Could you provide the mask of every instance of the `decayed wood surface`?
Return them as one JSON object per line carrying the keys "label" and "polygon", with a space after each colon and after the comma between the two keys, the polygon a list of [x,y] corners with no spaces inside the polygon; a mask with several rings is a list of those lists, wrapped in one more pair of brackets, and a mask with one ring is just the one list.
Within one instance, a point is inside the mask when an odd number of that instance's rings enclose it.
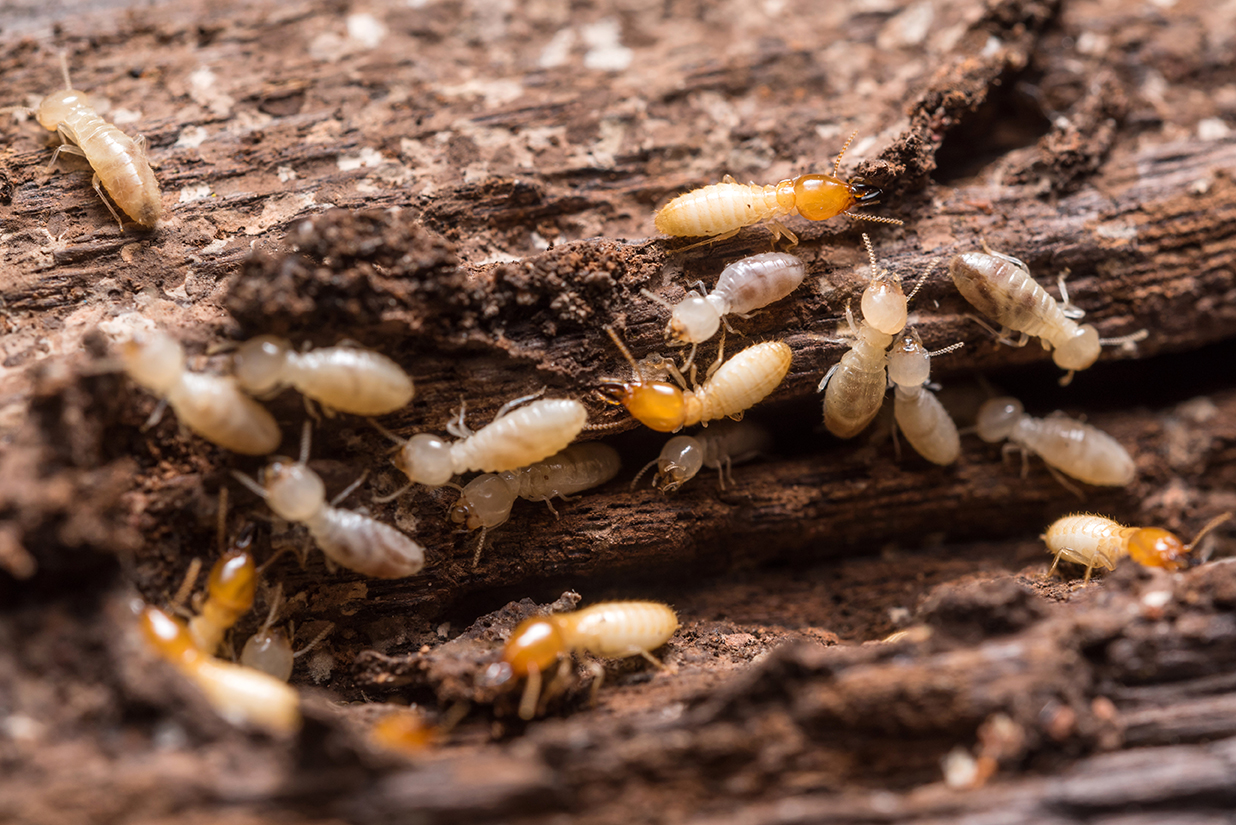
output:
{"label": "decayed wood surface", "polygon": [[[82,9],[42,35],[0,39],[0,104],[27,103],[60,85],[55,49],[67,48],[76,85],[108,98],[117,123],[148,138],[170,217],[154,233],[118,232],[80,166],[44,174],[49,149],[34,124],[0,121],[1,342],[0,567],[30,580],[0,579],[1,815],[33,822],[211,817],[354,822],[529,820],[560,812],[597,822],[939,822],[1224,821],[1231,803],[1231,565],[1209,565],[1172,580],[1128,567],[1082,593],[1036,579],[1046,562],[1035,536],[1053,517],[1082,507],[1187,533],[1211,514],[1236,507],[1236,393],[1229,364],[1236,325],[1236,199],[1230,23],[1219,8],[1180,6],[1172,14],[1099,2],[941,2],[893,6],[830,4],[527,5],[507,13],[451,2],[349,9],[318,3],[159,7],[99,18]],[[337,624],[313,665],[298,670],[311,722],[294,742],[272,742],[229,729],[132,638],[129,598],[167,599],[191,558],[212,553],[216,493],[232,469],[258,468],[179,432],[174,419],[141,429],[156,401],[104,369],[111,344],[149,320],[186,340],[196,368],[227,369],[219,344],[268,331],[323,345],[347,337],[396,357],[417,380],[416,402],[383,422],[397,431],[441,430],[462,399],[481,423],[506,399],[538,390],[584,398],[629,468],[609,486],[549,512],[522,500],[472,570],[474,538],[453,533],[444,515],[455,493],[418,491],[371,510],[428,546],[424,575],[385,583],[283,557],[267,574],[300,600],[288,612],[302,630]],[[769,248],[763,228],[695,251],[652,236],[652,211],[673,194],[732,175],[764,181],[828,168],[851,128],[861,133],[845,166],[887,191],[876,211],[906,226],[792,220],[810,276],[797,294],[735,325],[727,349],[778,337],[795,351],[790,376],[752,416],[776,431],[776,448],[721,493],[707,472],[674,497],[625,484],[661,443],[589,394],[599,380],[629,373],[601,327],[615,325],[638,355],[665,350],[665,311],[639,294],[645,287],[672,301],[737,257]],[[967,345],[933,363],[933,377],[972,408],[978,374],[1022,398],[1033,415],[1063,408],[1114,434],[1135,455],[1138,482],[1075,500],[1032,459],[1028,475],[971,436],[956,467],[938,469],[895,449],[881,426],[846,444],[819,432],[818,379],[845,349],[837,325],[868,275],[859,235],[870,230],[881,262],[911,283],[930,271],[911,316],[929,346]],[[566,719],[513,723],[510,691],[478,692],[476,680],[515,621],[552,599],[570,586],[586,597],[663,597],[679,607],[684,628],[664,653],[670,673],[612,669],[599,710],[588,711],[586,683],[553,708]],[[1062,388],[1043,349],[1000,347],[975,325],[943,270],[949,256],[982,244],[1023,257],[1045,286],[1067,270],[1070,293],[1105,337],[1150,330]],[[388,444],[362,421],[341,416],[315,429],[314,463],[332,491],[373,470],[354,507],[402,482],[387,462]],[[440,752],[409,762],[368,746],[363,730],[389,699],[449,707],[462,698],[476,705]],[[997,772],[979,789],[941,786],[940,759],[959,746],[973,754],[1001,715],[1011,722]],[[292,453],[304,408],[289,392],[272,402]],[[909,622],[931,628],[927,640],[857,647]],[[233,521],[263,520],[260,502],[233,495]],[[611,66],[614,30],[635,56],[624,70]],[[297,538],[261,524],[262,551]],[[357,704],[334,707],[311,684]]]}

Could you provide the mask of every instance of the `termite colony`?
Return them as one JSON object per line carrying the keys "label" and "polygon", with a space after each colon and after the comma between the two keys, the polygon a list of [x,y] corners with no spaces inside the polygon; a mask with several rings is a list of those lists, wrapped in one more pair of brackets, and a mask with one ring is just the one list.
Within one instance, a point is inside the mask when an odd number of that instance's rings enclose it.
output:
{"label": "termite colony", "polygon": [[[232,376],[190,370],[182,344],[160,331],[120,341],[119,360],[131,380],[160,399],[186,428],[224,448],[244,455],[271,456],[284,440],[278,423],[260,402],[288,386],[303,394],[308,415],[361,415],[398,446],[391,463],[407,477],[407,485],[374,501],[390,502],[415,486],[452,487],[460,493],[448,518],[478,535],[471,566],[478,567],[487,537],[507,521],[518,499],[551,502],[610,482],[621,469],[620,455],[611,445],[576,439],[589,429],[587,408],[578,398],[518,398],[501,407],[491,422],[474,431],[464,423],[465,405],[445,428],[454,440],[423,431],[404,438],[371,418],[397,412],[414,401],[414,382],[397,362],[383,354],[345,343],[301,352],[284,339],[264,334],[241,345],[231,357]],[[736,483],[731,466],[769,452],[771,436],[742,415],[778,389],[796,355],[784,340],[756,342],[725,359],[725,333],[730,321],[789,298],[807,276],[807,263],[790,253],[770,252],[727,262],[714,288],[690,292],[676,304],[645,288],[642,295],[670,312],[665,331],[668,346],[691,346],[681,365],[653,354],[639,362],[613,327],[604,327],[632,374],[587,388],[653,431],[675,434],[629,484],[632,491],[655,464],[654,487],[667,494],[679,490],[705,467],[718,470],[721,488]],[[205,599],[186,619],[152,605],[134,605],[149,647],[192,680],[222,717],[282,735],[298,729],[297,693],[286,684],[297,657],[322,642],[330,627],[295,653],[288,635],[274,626],[283,602],[279,585],[270,590],[267,619],[231,662],[221,656],[230,630],[252,607],[260,573],[247,546],[222,554],[209,577]],[[852,439],[872,424],[892,387],[895,425],[921,457],[937,465],[953,465],[961,454],[961,434],[929,382],[930,359],[962,346],[960,341],[931,353],[911,326],[900,275],[879,267],[873,242],[863,234],[870,275],[856,314],[848,304],[843,315],[853,344],[822,376],[823,426],[837,438]],[[329,501],[323,479],[309,467],[310,423],[305,421],[298,459],[272,456],[257,478],[233,473],[280,520],[301,526],[333,567],[337,565],[373,578],[398,579],[420,574],[435,550],[365,512],[336,506],[364,480],[366,474]],[[722,240],[758,223],[795,246],[799,239],[781,220],[797,216],[816,222],[843,215],[885,225],[902,221],[852,210],[876,203],[882,191],[865,181],[838,177],[847,142],[829,174],[806,174],[769,185],[741,184],[730,177],[670,199],[654,216],[656,230],[671,237],[704,239],[677,252]],[[531,619],[515,628],[485,677],[495,683],[525,680],[518,715],[529,720],[544,706],[554,665],[574,651],[615,658],[641,656],[662,668],[653,652],[672,639],[679,622],[672,608],[656,602],[618,601]],[[1081,325],[1061,280],[1059,304],[1033,279],[1026,263],[985,247],[953,256],[947,269],[960,294],[1000,329],[973,317],[1003,342],[1020,347],[1037,336],[1069,380],[1096,362],[1102,345],[1140,341],[1146,331],[1104,340],[1091,325]],[[49,94],[36,109],[38,123],[61,138],[50,165],[63,153],[83,155],[94,169],[94,188],[122,226],[121,211],[143,227],[154,227],[161,216],[160,193],[143,146],[97,116],[82,93],[72,89],[65,65],[65,91]],[[1058,412],[1035,419],[1013,398],[993,398],[978,413],[978,438],[1037,456],[1072,491],[1064,475],[1090,485],[1127,486],[1136,479],[1137,466],[1123,446],[1108,434]],[[1213,518],[1189,545],[1162,529],[1125,527],[1098,515],[1067,515],[1042,536],[1054,557],[1049,576],[1063,560],[1085,565],[1084,583],[1097,566],[1112,570],[1120,557],[1175,571],[1190,564],[1197,541],[1229,516]],[[405,742],[434,739],[418,719],[393,718],[374,737]],[[721,332],[715,358],[700,378],[696,352]]]}

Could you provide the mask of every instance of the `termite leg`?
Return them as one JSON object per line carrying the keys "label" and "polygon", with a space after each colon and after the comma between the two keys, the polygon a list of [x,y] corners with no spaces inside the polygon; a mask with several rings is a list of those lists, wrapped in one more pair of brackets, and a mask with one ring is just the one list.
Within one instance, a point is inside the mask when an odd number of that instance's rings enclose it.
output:
{"label": "termite leg", "polygon": [[512,400],[505,403],[496,413],[493,420],[496,421],[506,415],[515,408],[525,403],[536,399],[544,395],[547,389],[546,387],[542,387],[539,391]]}
{"label": "termite leg", "polygon": [[446,426],[448,433],[457,438],[465,439],[471,436],[474,432],[465,424],[466,404],[465,400],[461,398],[460,405],[458,412],[454,419],[448,422]]}
{"label": "termite leg", "polygon": [[711,364],[706,372],[705,377],[706,383],[720,367],[722,363],[724,355],[724,350],[726,334],[723,329],[720,338],[716,360]]}
{"label": "termite leg", "polygon": [[534,665],[529,668],[526,680],[525,687],[520,702],[518,711],[520,718],[526,721],[531,720],[535,715],[540,692],[542,679],[539,668]]}
{"label": "termite leg", "polygon": [[604,667],[598,662],[590,662],[586,669],[591,673],[593,680],[590,690],[589,701],[592,708],[597,706],[600,689],[604,680]]}
{"label": "termite leg", "polygon": [[1045,463],[1045,465],[1050,473],[1055,479],[1059,483],[1067,490],[1076,496],[1082,501],[1086,500],[1084,493],[1077,487],[1067,480],[1060,471],[1050,465]]}
{"label": "termite leg", "polygon": [[837,372],[840,367],[839,363],[832,366],[826,373],[817,387],[817,392],[821,392],[825,391],[826,387],[833,375]]}
{"label": "termite leg", "polygon": [[376,504],[383,504],[388,503],[397,499],[414,486],[414,482],[410,482],[391,493],[387,495],[373,497],[372,502]]}
{"label": "termite leg", "polygon": [[720,242],[736,236],[740,232],[742,227],[714,236],[709,237],[695,243],[680,248],[672,251],[681,253],[689,251],[699,247]]}
{"label": "termite leg", "polygon": [[140,429],[144,432],[149,430],[158,424],[162,416],[168,405],[168,400],[165,398],[159,402],[154,410]]}

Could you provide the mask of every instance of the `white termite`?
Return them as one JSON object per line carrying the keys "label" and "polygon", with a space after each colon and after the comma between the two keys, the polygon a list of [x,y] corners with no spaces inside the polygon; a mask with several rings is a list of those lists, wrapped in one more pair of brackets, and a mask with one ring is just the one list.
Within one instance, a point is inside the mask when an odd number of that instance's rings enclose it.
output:
{"label": "white termite", "polygon": [[273,626],[282,603],[282,586],[277,584],[272,597],[268,614],[260,628],[246,642],[241,651],[240,660],[242,665],[253,668],[286,682],[291,676],[296,659],[312,651],[335,627],[331,622],[304,647],[294,653],[291,642],[292,634]]}
{"label": "white termite", "polygon": [[769,450],[772,440],[767,430],[754,422],[721,421],[713,426],[689,436],[675,436],[664,445],[658,457],[644,467],[631,483],[633,490],[644,472],[656,464],[657,470],[653,484],[667,493],[676,491],[697,475],[704,466],[718,470],[720,487],[724,491],[727,474],[733,483],[732,464],[745,462]]}
{"label": "white termite", "polygon": [[1199,541],[1212,530],[1232,517],[1232,513],[1228,512],[1211,519],[1188,544],[1183,543],[1176,535],[1162,528],[1126,527],[1111,519],[1094,514],[1074,514],[1057,519],[1041,537],[1055,557],[1047,575],[1051,576],[1062,559],[1086,566],[1083,583],[1088,583],[1095,568],[1114,570],[1117,562],[1126,556],[1146,567],[1161,567],[1175,572],[1197,562],[1190,554]]}
{"label": "white termite", "polygon": [[409,478],[409,484],[392,494],[381,498],[379,502],[393,499],[417,483],[429,486],[443,486],[456,475],[472,471],[495,473],[527,466],[559,452],[572,442],[587,422],[587,412],[582,403],[573,399],[542,399],[517,407],[534,396],[528,396],[505,403],[491,423],[474,432],[464,424],[465,410],[462,406],[455,421],[447,425],[448,432],[461,440],[451,443],[436,435],[421,433],[404,440],[374,423],[378,430],[401,446],[392,463]]}
{"label": "white termite", "polygon": [[994,443],[1007,439],[1010,443],[1006,448],[1021,448],[1024,458],[1027,451],[1039,455],[1050,468],[1087,483],[1098,486],[1125,486],[1133,482],[1136,476],[1136,465],[1124,447],[1112,437],[1094,427],[1072,419],[1061,411],[1057,411],[1042,419],[1025,414],[1022,403],[1010,396],[990,399],[980,408],[977,419],[977,433],[985,442]]}
{"label": "white termite", "polygon": [[166,402],[185,426],[208,440],[234,452],[252,455],[271,454],[279,445],[283,437],[275,420],[265,408],[241,391],[234,378],[187,371],[185,353],[179,342],[162,332],[136,334],[133,339],[121,345],[120,354],[124,369],[134,381]]}
{"label": "white termite", "polygon": [[807,267],[801,259],[786,253],[765,253],[741,259],[723,269],[713,290],[704,295],[692,290],[675,306],[645,289],[643,295],[671,309],[671,317],[666,331],[668,336],[685,343],[698,344],[711,339],[718,331],[724,317],[730,314],[744,316],[787,296],[799,286],[805,277]]}
{"label": "white termite", "polygon": [[238,481],[265,500],[272,511],[286,521],[304,524],[324,554],[332,561],[348,569],[377,578],[402,578],[419,572],[424,567],[424,549],[404,533],[361,513],[332,506],[356,488],[360,480],[345,490],[330,504],[326,502],[324,485],[320,477],[307,466],[310,429],[306,421],[303,433],[300,459],[277,458],[265,467],[257,482],[241,473],[233,472]]}
{"label": "white termite", "polygon": [[[161,193],[148,160],[144,137],[133,139],[97,114],[84,92],[72,88],[66,60],[62,54],[62,68],[66,89],[48,94],[33,112],[42,127],[57,134],[63,143],[55,149],[47,169],[53,168],[61,154],[83,156],[94,170],[92,185],[122,229],[125,221],[112,205],[112,200],[126,214],[142,227],[154,227],[162,213]],[[30,111],[24,107],[8,107],[0,112]]]}
{"label": "white termite", "polygon": [[385,355],[361,347],[343,346],[323,347],[304,352],[294,351],[287,340],[274,336],[266,335],[254,338],[242,345],[234,356],[235,375],[241,387],[249,393],[265,397],[288,384],[306,396],[333,410],[360,415],[382,415],[402,408],[411,401],[414,391],[412,381],[400,366]]}
{"label": "white termite", "polygon": [[[1002,342],[1015,346],[1024,346],[1031,337],[1039,337],[1044,348],[1052,350],[1053,362],[1067,372],[1060,384],[1068,384],[1075,372],[1089,367],[1098,359],[1101,345],[1131,343],[1146,338],[1146,330],[1118,338],[1101,339],[1093,325],[1079,325],[1076,320],[1085,313],[1070,304],[1062,276],[1059,282],[1062,300],[1058,303],[1032,278],[1028,266],[1020,259],[987,249],[986,253],[973,251],[954,256],[949,265],[950,275],[961,294],[981,312],[1004,327],[996,333]],[[1013,331],[1021,334],[1016,340],[1010,337]]]}
{"label": "white termite", "polygon": [[894,416],[898,427],[919,454],[933,463],[945,466],[956,461],[960,453],[960,439],[955,423],[935,394],[926,386],[930,376],[930,358],[960,348],[961,342],[935,352],[927,352],[916,330],[907,327],[901,334],[888,355],[888,379],[895,385]]}
{"label": "white termite", "polygon": [[500,526],[508,520],[516,497],[532,501],[544,501],[556,517],[551,501],[555,496],[566,500],[571,495],[606,483],[614,477],[622,466],[619,454],[614,448],[596,441],[571,445],[550,457],[523,468],[478,476],[462,488],[461,495],[450,514],[452,522],[465,525],[467,530],[482,530],[473,565],[478,562],[487,532]]}

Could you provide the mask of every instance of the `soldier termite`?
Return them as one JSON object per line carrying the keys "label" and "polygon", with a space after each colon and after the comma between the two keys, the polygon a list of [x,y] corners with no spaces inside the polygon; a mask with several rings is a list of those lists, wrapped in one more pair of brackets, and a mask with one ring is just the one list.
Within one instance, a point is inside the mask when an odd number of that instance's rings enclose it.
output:
{"label": "soldier termite", "polygon": [[706,466],[718,470],[721,489],[725,489],[726,475],[733,483],[732,464],[749,460],[768,450],[772,439],[764,428],[751,422],[721,421],[715,425],[690,436],[676,436],[665,444],[658,457],[644,467],[630,485],[633,490],[645,472],[655,464],[657,469],[653,484],[668,493],[676,491]]}
{"label": "soldier termite", "polygon": [[[996,333],[1002,342],[1015,346],[1024,346],[1031,337],[1039,337],[1044,347],[1052,350],[1053,362],[1068,373],[1060,380],[1062,385],[1068,384],[1076,371],[1087,369],[1098,359],[1101,345],[1131,343],[1147,337],[1147,330],[1118,338],[1101,339],[1093,325],[1079,325],[1075,320],[1085,313],[1070,305],[1062,277],[1060,281],[1062,301],[1058,303],[1033,279],[1026,264],[1019,259],[990,250],[986,253],[968,252],[953,257],[949,267],[950,275],[962,295],[977,309],[1004,327]],[[1016,340],[1009,337],[1010,332],[1021,333]]]}
{"label": "soldier termite", "polygon": [[282,586],[276,586],[270,605],[267,617],[256,633],[247,640],[241,651],[240,660],[241,664],[266,673],[285,682],[290,678],[294,667],[295,659],[312,651],[334,628],[334,623],[329,623],[304,647],[294,653],[291,642],[292,634],[273,626],[282,602]]}
{"label": "soldier termite", "polygon": [[544,502],[557,517],[550,500],[555,497],[566,499],[571,495],[603,484],[613,478],[621,467],[621,461],[616,449],[594,441],[571,445],[550,457],[517,470],[478,476],[462,488],[460,498],[452,509],[450,517],[453,523],[465,525],[468,530],[482,530],[474,558],[474,567],[478,562],[487,532],[507,522],[516,498]]}
{"label": "soldier termite", "polygon": [[218,560],[213,567],[208,581],[207,596],[198,613],[189,620],[188,629],[196,646],[205,653],[214,654],[221,644],[226,633],[253,605],[258,574],[252,556],[245,548],[249,542],[246,536]]}
{"label": "soldier termite", "polygon": [[1232,517],[1232,513],[1228,512],[1211,519],[1188,544],[1184,544],[1176,535],[1162,528],[1127,527],[1103,516],[1088,514],[1069,515],[1056,520],[1041,537],[1055,557],[1047,575],[1052,576],[1061,559],[1086,566],[1083,583],[1088,583],[1095,568],[1114,570],[1117,562],[1127,556],[1146,567],[1161,567],[1171,571],[1183,569],[1194,562],[1190,554],[1200,540],[1212,530]]}
{"label": "soldier termite", "polygon": [[947,411],[933,392],[926,387],[929,378],[931,358],[959,348],[961,343],[933,352],[926,351],[916,331],[909,327],[902,334],[888,355],[888,378],[895,386],[894,415],[898,427],[919,454],[933,463],[945,466],[956,461],[960,453],[960,440],[956,425]]}
{"label": "soldier termite", "polygon": [[507,678],[528,678],[519,709],[521,718],[530,719],[535,715],[541,684],[541,674],[561,657],[574,651],[586,651],[601,657],[620,658],[641,655],[658,667],[664,667],[650,652],[666,643],[678,628],[677,614],[666,604],[644,601],[602,602],[579,611],[529,618],[516,627],[502,652]]}
{"label": "soldier termite", "polygon": [[[61,153],[85,157],[94,171],[92,185],[122,229],[125,222],[106,195],[126,214],[137,223],[147,228],[154,227],[162,213],[161,192],[147,159],[145,138],[132,139],[96,113],[85,93],[72,88],[66,59],[62,53],[61,58],[65,89],[46,96],[35,111],[36,117],[42,127],[57,134],[63,142],[56,149],[48,165],[48,169],[53,168]],[[10,107],[0,112],[27,111],[24,107]]]}
{"label": "soldier termite", "polygon": [[266,335],[252,339],[241,346],[234,356],[235,374],[240,386],[249,393],[264,396],[289,384],[306,396],[333,410],[367,416],[387,414],[403,407],[413,398],[413,382],[398,364],[382,354],[364,348],[345,346],[323,347],[304,352],[295,352],[284,338]]}
{"label": "soldier termite", "polygon": [[765,253],[737,260],[724,268],[714,289],[704,296],[692,290],[675,306],[647,290],[643,290],[644,295],[671,310],[671,318],[667,327],[667,335],[682,342],[696,344],[705,342],[716,334],[724,317],[730,314],[743,316],[786,297],[800,285],[806,275],[806,266],[800,258],[784,253]]}
{"label": "soldier termite", "polygon": [[471,471],[496,472],[518,469],[557,453],[571,443],[587,422],[587,411],[580,402],[572,399],[544,399],[511,409],[536,396],[528,396],[505,403],[491,423],[474,432],[464,424],[465,409],[461,406],[458,417],[447,426],[449,433],[461,440],[452,443],[432,434],[418,434],[405,441],[374,422],[379,431],[401,446],[392,463],[409,478],[409,484],[392,494],[376,500],[380,502],[392,500],[417,483],[432,486],[443,486],[455,475]]}
{"label": "soldier termite", "polygon": [[185,625],[157,608],[147,606],[140,610],[139,624],[144,637],[157,653],[170,663],[199,688],[209,702],[222,717],[233,724],[255,726],[276,734],[291,734],[301,726],[297,692],[285,683],[257,670],[217,659],[199,648]]}
{"label": "soldier termite", "polygon": [[875,204],[882,190],[858,180],[844,181],[838,177],[841,161],[855,135],[851,135],[835,161],[833,174],[809,174],[767,185],[741,184],[727,174],[721,183],[705,186],[675,197],[657,212],[654,220],[657,231],[676,237],[709,237],[714,241],[732,237],[743,227],[768,222],[775,241],[783,236],[796,244],[798,240],[795,234],[779,223],[779,219],[797,214],[811,221],[825,220],[843,214],[857,219],[901,225],[901,220],[855,213],[851,208]]}
{"label": "soldier termite", "polygon": [[611,327],[606,330],[635,372],[636,382],[605,381],[598,390],[607,403],[624,406],[632,416],[651,429],[661,432],[675,432],[683,427],[728,417],[737,417],[771,393],[782,381],[790,367],[792,352],[784,342],[766,342],[748,347],[720,365],[704,383],[689,391],[667,382],[647,380],[628,349]]}
{"label": "soldier termite", "polygon": [[348,569],[376,578],[402,578],[419,572],[424,567],[424,550],[420,545],[398,530],[361,513],[332,506],[356,488],[360,480],[346,489],[330,503],[326,502],[324,485],[320,477],[307,466],[310,436],[309,421],[303,431],[299,461],[278,457],[265,467],[257,481],[234,470],[233,475],[238,481],[265,500],[272,511],[285,521],[303,523],[325,555],[332,561]]}
{"label": "soldier termite", "polygon": [[277,449],[282,438],[278,425],[267,410],[240,390],[234,378],[187,371],[185,353],[179,342],[161,331],[150,334],[139,334],[121,346],[120,353],[124,369],[134,381],[166,402],[185,426],[208,440],[234,452],[252,455],[266,455]]}
{"label": "soldier termite", "polygon": [[[994,443],[1007,439],[1011,443],[1005,447],[1021,448],[1024,458],[1027,451],[1039,455],[1053,472],[1058,471],[1089,484],[1100,486],[1126,486],[1136,478],[1136,466],[1129,454],[1114,438],[1092,426],[1079,422],[1058,411],[1041,420],[1025,414],[1022,403],[1010,396],[990,399],[980,408],[977,419],[977,433],[985,442]],[[1063,485],[1077,493],[1068,483],[1056,476]]]}

